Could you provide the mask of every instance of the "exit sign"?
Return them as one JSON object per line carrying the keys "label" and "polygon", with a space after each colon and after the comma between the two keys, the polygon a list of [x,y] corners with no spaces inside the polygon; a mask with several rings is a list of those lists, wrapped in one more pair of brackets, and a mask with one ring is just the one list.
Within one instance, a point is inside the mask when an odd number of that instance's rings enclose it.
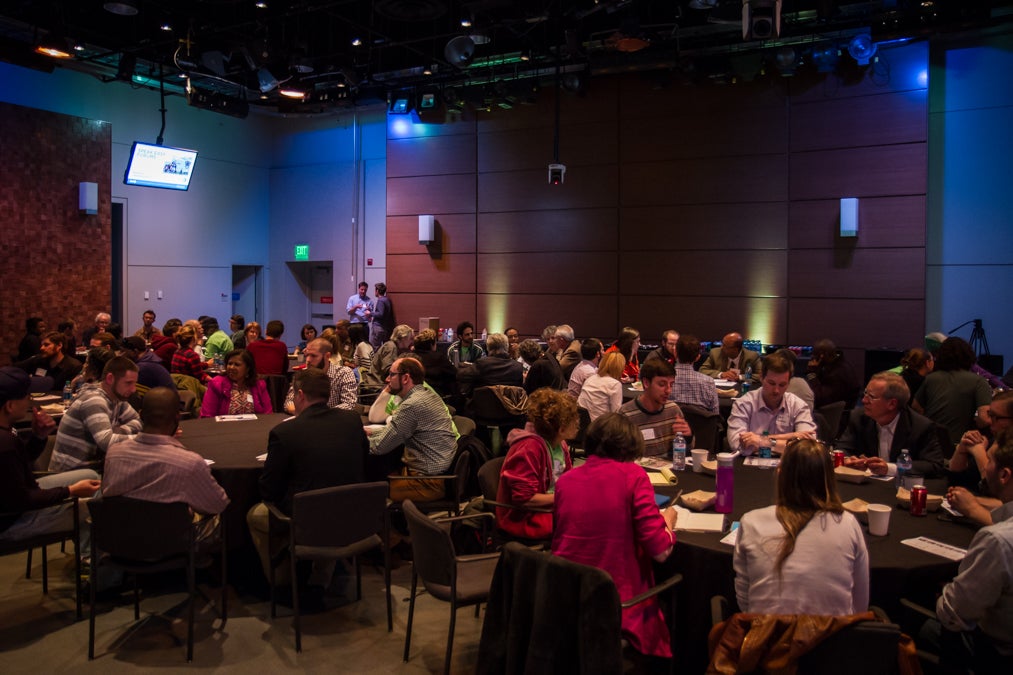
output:
{"label": "exit sign", "polygon": [[309,261],[309,244],[296,244],[294,247],[294,259],[297,261]]}

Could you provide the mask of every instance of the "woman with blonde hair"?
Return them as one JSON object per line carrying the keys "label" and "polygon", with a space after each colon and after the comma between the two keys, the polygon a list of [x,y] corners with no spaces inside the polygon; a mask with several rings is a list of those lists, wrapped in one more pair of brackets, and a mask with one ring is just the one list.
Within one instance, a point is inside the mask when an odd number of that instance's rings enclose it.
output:
{"label": "woman with blonde hair", "polygon": [[742,518],[733,560],[737,601],[741,611],[769,614],[848,615],[867,611],[869,598],[869,567],[867,550],[862,530],[855,517],[843,509],[836,485],[831,457],[822,443],[810,438],[788,443],[778,467],[776,505],[748,512]]}
{"label": "woman with blonde hair", "polygon": [[587,410],[591,421],[608,412],[617,412],[622,404],[622,388],[621,377],[626,364],[625,357],[617,351],[604,354],[596,372],[586,379],[577,400],[578,405]]}

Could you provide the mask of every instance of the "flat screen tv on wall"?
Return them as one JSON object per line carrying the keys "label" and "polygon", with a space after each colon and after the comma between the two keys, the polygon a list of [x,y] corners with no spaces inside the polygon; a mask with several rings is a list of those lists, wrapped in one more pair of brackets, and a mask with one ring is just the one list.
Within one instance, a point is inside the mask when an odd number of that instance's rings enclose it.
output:
{"label": "flat screen tv on wall", "polygon": [[150,144],[134,141],[124,179],[125,184],[129,185],[182,190],[188,190],[198,151]]}

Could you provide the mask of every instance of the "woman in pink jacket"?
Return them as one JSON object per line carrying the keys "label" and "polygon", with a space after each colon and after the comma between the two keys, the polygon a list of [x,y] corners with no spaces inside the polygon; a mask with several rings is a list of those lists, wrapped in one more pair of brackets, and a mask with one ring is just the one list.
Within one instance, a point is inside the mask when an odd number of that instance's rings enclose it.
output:
{"label": "woman in pink jacket", "polygon": [[226,356],[226,373],[213,378],[208,384],[201,408],[200,417],[213,417],[219,415],[250,414],[269,414],[273,412],[272,406],[265,382],[258,378],[254,361],[252,355],[244,349],[230,351]]}
{"label": "woman in pink jacket", "polygon": [[[643,454],[643,441],[636,426],[621,413],[606,413],[589,426],[585,436],[585,448],[588,454],[587,462],[561,477],[556,486],[555,501],[555,528],[552,544],[553,553],[572,561],[599,568],[609,573],[616,585],[621,601],[626,601],[647,590],[653,585],[652,559],[661,562],[669,556],[675,544],[675,513],[673,509],[659,511],[653,489],[644,469],[632,461]],[[656,597],[622,611],[622,630],[632,647],[642,654],[654,657],[671,658],[669,632]]]}

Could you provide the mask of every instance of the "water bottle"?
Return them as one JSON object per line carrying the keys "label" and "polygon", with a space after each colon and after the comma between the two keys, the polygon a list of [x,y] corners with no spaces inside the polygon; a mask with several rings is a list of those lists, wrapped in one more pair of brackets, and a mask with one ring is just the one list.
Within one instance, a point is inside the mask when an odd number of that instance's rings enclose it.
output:
{"label": "water bottle", "polygon": [[71,404],[73,395],[73,390],[72,385],[70,380],[67,380],[63,388],[62,393],[62,402],[64,409],[68,409]]}
{"label": "water bottle", "polygon": [[733,509],[734,485],[734,453],[718,453],[717,458],[718,465],[716,475],[716,496],[715,511],[719,513],[731,513]]}
{"label": "water bottle", "polygon": [[743,394],[748,393],[749,389],[750,390],[752,378],[752,367],[751,365],[746,368],[744,373],[742,377],[742,381],[741,385]]}
{"label": "water bottle", "polygon": [[686,442],[681,432],[677,432],[672,442],[672,471],[684,471],[686,462]]}
{"label": "water bottle", "polygon": [[452,343],[454,340],[454,332],[453,328],[448,328],[447,331],[447,341]]}
{"label": "water bottle", "polygon": [[484,343],[487,339],[488,335],[487,329],[483,328],[481,335],[481,339]]}
{"label": "water bottle", "polygon": [[762,440],[758,452],[760,458],[767,459],[772,458],[772,450],[769,435],[769,431],[764,430],[762,434]]}
{"label": "water bottle", "polygon": [[896,475],[896,484],[898,488],[905,487],[905,478],[911,472],[913,463],[910,455],[908,449],[902,449],[900,454],[896,463],[897,470]]}

